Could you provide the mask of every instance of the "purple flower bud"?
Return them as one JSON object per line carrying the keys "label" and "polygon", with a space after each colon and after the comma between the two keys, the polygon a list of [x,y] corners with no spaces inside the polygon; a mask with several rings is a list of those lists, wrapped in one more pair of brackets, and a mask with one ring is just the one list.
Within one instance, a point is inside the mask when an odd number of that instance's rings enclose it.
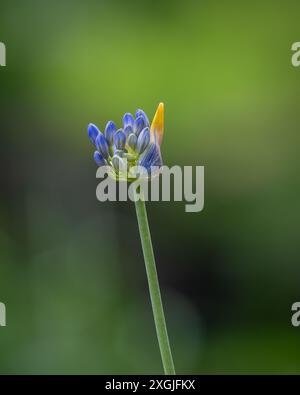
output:
{"label": "purple flower bud", "polygon": [[131,134],[133,131],[133,129],[131,125],[127,125],[124,129],[124,132],[126,136],[130,136],[128,135]]}
{"label": "purple flower bud", "polygon": [[147,127],[145,128],[144,128],[138,137],[138,138],[136,146],[136,150],[138,153],[142,153],[147,147],[149,145],[150,139],[150,131],[148,127]]}
{"label": "purple flower bud", "polygon": [[95,151],[94,154],[94,159],[96,163],[99,167],[102,166],[103,166],[107,163],[106,162],[102,155],[97,151]]}
{"label": "purple flower bud", "polygon": [[114,156],[112,159],[112,164],[117,173],[121,171],[125,171],[126,169],[126,165],[123,159],[118,156]]}
{"label": "purple flower bud", "polygon": [[98,137],[96,139],[96,146],[97,150],[101,153],[104,158],[107,159],[109,156],[109,147],[106,139],[102,133],[99,133]]}
{"label": "purple flower bud", "polygon": [[133,133],[131,133],[128,138],[128,146],[134,150],[136,148],[137,140],[137,136]]}
{"label": "purple flower bud", "polygon": [[146,127],[150,127],[149,119],[148,118],[146,114],[143,110],[139,109],[136,112],[136,118],[139,118],[137,117],[142,116],[144,120],[145,126]]}
{"label": "purple flower bud", "polygon": [[125,147],[126,139],[126,134],[122,131],[124,130],[120,129],[114,134],[114,143],[117,150],[121,150]]}
{"label": "purple flower bud", "polygon": [[88,136],[91,141],[95,146],[96,142],[96,138],[98,137],[99,133],[101,133],[97,126],[91,123],[88,126]]}
{"label": "purple flower bud", "polygon": [[113,121],[109,121],[106,125],[104,133],[104,135],[110,146],[112,144],[113,140],[113,134],[114,134],[116,130],[116,126],[114,122]]}
{"label": "purple flower bud", "polygon": [[138,165],[142,166],[149,170],[151,169],[151,166],[155,166],[160,167],[162,166],[162,160],[159,146],[155,143],[151,143],[147,148],[143,154],[141,156],[138,162]]}
{"label": "purple flower bud", "polygon": [[140,133],[147,125],[145,125],[145,121],[143,116],[139,116],[139,117],[135,119],[133,127],[133,132],[138,136]]}
{"label": "purple flower bud", "polygon": [[131,125],[129,126],[133,127],[134,119],[131,113],[125,113],[125,115],[123,117],[123,127],[125,130],[126,126]]}

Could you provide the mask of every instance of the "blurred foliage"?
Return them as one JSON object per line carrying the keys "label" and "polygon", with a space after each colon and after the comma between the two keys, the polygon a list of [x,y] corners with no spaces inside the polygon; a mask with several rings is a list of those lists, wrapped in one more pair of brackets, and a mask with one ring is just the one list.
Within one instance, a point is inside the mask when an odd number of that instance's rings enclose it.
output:
{"label": "blurred foliage", "polygon": [[86,136],[86,125],[93,121],[102,129],[109,118],[119,122],[123,113],[141,107],[152,117],[159,100],[166,103],[166,122],[163,155],[166,164],[205,165],[205,210],[197,214],[184,213],[184,203],[149,203],[149,214],[175,362],[179,373],[249,373],[296,372],[300,370],[299,337],[290,323],[290,307],[299,297],[299,185],[298,122],[299,70],[291,66],[291,44],[299,39],[299,1],[161,1],[31,0],[24,2],[12,0],[1,2],[0,39],[7,45],[7,67],[0,69],[0,97],[2,189],[0,211],[0,301],[7,305],[7,328],[0,328],[0,373],[161,373],[161,365],[153,324],[133,204],[99,204],[95,198],[96,179],[91,147]]}

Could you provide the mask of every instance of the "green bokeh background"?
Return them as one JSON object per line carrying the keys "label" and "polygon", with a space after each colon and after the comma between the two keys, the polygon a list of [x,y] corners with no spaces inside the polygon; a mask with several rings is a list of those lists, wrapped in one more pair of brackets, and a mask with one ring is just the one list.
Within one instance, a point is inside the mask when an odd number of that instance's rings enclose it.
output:
{"label": "green bokeh background", "polygon": [[162,373],[133,203],[98,203],[95,197],[96,179],[91,147],[86,135],[86,125],[91,121],[103,128],[108,119],[120,120],[124,112],[142,108],[152,117],[159,101],[165,102],[165,135],[162,149],[165,165],[205,165],[205,210],[199,214],[184,213],[184,202],[148,203],[150,222],[177,373],[298,373],[300,369],[300,329],[291,326],[291,304],[300,299],[299,228],[299,114],[300,70],[291,65],[291,44],[300,40],[299,23],[300,3],[295,1],[197,1],[193,0],[99,1],[87,0],[21,1],[1,1],[0,40],[7,46],[7,67],[0,68],[1,189],[0,222],[0,299],[7,307],[7,327],[0,329],[0,373],[144,374]]}

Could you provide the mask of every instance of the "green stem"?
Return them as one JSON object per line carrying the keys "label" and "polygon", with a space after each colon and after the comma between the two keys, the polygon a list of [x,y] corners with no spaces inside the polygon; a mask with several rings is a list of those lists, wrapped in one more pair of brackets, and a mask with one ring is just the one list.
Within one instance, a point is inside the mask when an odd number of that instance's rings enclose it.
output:
{"label": "green stem", "polygon": [[148,222],[146,208],[144,200],[137,200],[135,203],[137,217],[144,258],[146,269],[152,307],[157,336],[162,360],[165,375],[175,375],[174,365],[171,351],[169,341],[166,324],[163,308],[160,291],[156,267],[151,238]]}

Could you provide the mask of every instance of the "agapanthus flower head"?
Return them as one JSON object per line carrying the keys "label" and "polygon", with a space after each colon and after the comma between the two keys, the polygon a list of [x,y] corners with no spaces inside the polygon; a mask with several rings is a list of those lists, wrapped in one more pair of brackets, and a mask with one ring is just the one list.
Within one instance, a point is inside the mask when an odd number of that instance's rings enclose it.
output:
{"label": "agapanthus flower head", "polygon": [[107,123],[103,133],[93,124],[89,124],[88,129],[88,135],[92,143],[96,148],[94,155],[94,160],[98,166],[107,166],[109,169],[109,175],[118,180],[122,179],[129,180],[134,180],[131,169],[142,166],[145,170],[146,174],[153,175],[153,168],[159,169],[162,165],[162,160],[160,148],[162,140],[164,128],[164,104],[160,103],[154,116],[151,127],[147,116],[143,110],[139,109],[135,112],[135,117],[130,113],[125,113],[123,117],[122,127],[118,129],[112,120]]}

